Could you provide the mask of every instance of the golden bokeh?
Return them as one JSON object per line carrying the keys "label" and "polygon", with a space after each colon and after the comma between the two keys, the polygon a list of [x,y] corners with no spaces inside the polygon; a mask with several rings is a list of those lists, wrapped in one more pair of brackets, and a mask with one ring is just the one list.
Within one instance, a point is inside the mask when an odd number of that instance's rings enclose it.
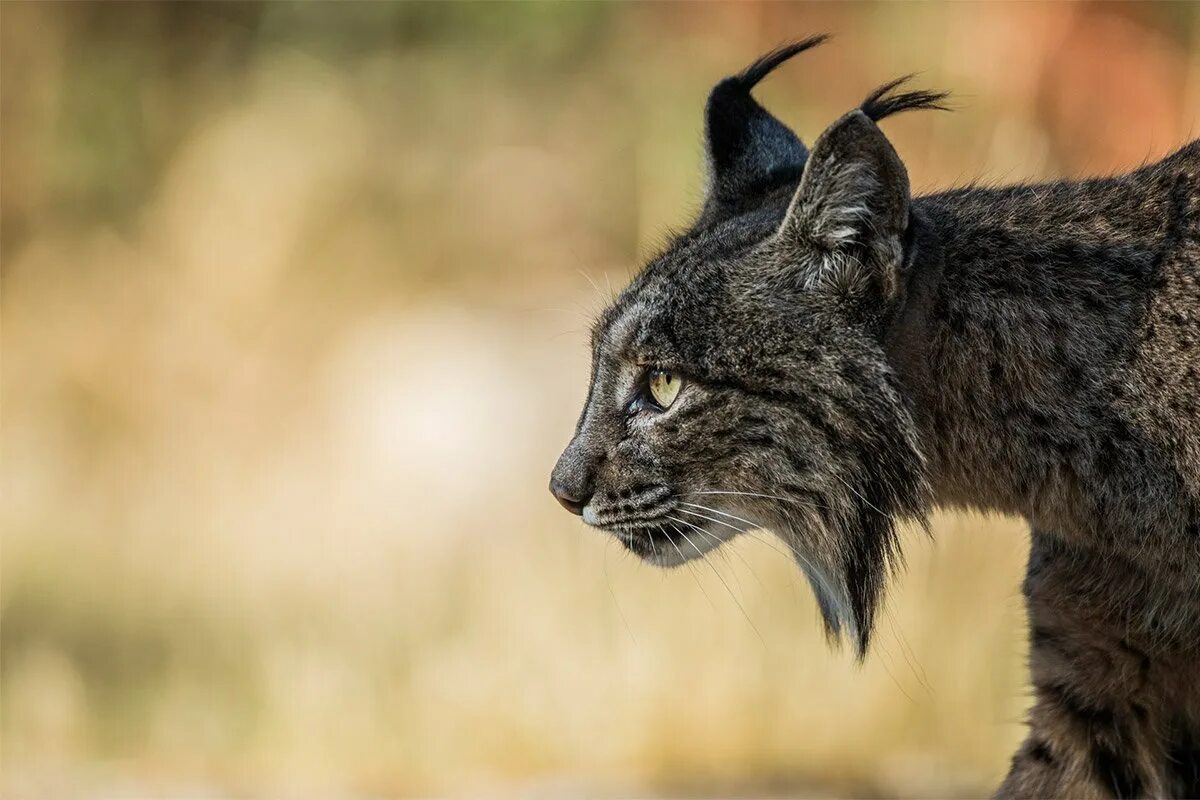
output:
{"label": "golden bokeh", "polygon": [[569,437],[586,390],[589,318],[673,229],[686,224],[702,193],[700,111],[710,84],[781,41],[829,30],[836,38],[773,74],[758,95],[808,141],[880,83],[913,71],[920,86],[953,90],[955,112],[910,114],[885,123],[918,189],[1118,172],[1169,153],[1200,131],[1200,5],[1093,4],[58,4],[0,3],[0,254],[3,260],[2,792],[7,797],[435,795],[550,798],[628,795],[980,796],[997,783],[1023,730],[1025,640],[1020,584],[1027,538],[1020,521],[947,514],[905,534],[907,561],[866,664],[826,647],[804,578],[767,539],[740,541],[706,562],[663,573],[563,512],[545,489],[552,464]]}

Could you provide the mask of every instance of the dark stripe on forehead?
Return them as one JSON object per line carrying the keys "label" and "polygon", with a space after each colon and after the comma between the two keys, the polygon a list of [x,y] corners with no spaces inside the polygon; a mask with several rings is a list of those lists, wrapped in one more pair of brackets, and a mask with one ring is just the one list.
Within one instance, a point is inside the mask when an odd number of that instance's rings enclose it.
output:
{"label": "dark stripe on forehead", "polygon": [[731,257],[761,242],[775,232],[786,210],[788,195],[779,195],[776,202],[707,228],[694,228],[676,237],[665,251],[651,259],[635,277],[613,305],[602,314],[597,326],[602,329],[610,327],[625,311],[630,303],[650,293],[678,288],[692,288],[709,263]]}

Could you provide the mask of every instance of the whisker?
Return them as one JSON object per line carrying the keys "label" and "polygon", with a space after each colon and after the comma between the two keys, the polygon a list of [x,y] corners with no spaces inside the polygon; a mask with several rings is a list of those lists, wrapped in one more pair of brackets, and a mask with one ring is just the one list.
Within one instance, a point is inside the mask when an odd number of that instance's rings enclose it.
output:
{"label": "whisker", "polygon": [[715,495],[721,495],[742,496],[776,500],[794,504],[803,508],[814,509],[828,509],[830,507],[803,501],[797,498],[787,497],[758,493],[720,490],[706,490],[704,491],[690,492],[681,494],[680,496]]}
{"label": "whisker", "polygon": [[[687,542],[697,553],[701,561],[707,564],[720,581],[764,646],[766,646],[766,642],[741,603],[733,592],[724,578],[710,561],[704,558],[704,554],[691,539],[686,532],[681,533]],[[673,517],[668,518],[682,523],[699,531],[703,532],[701,528],[690,523]]]}
{"label": "whisker", "polygon": [[885,616],[893,633],[901,648],[901,652],[914,676],[926,692],[931,699],[934,695],[933,687],[929,684],[927,677],[916,656],[903,633],[903,629],[898,626],[893,613],[889,609],[885,609]]}
{"label": "whisker", "polygon": [[[788,549],[790,553],[786,553],[775,546],[772,541],[755,535],[758,531],[751,529],[742,530],[730,525],[733,529],[745,534],[769,547],[782,556],[800,563],[806,571],[813,574],[817,573],[811,561],[795,547],[784,537],[777,537]],[[776,499],[803,505],[797,499],[762,494],[715,490],[707,490],[695,492],[685,493],[680,496],[703,495],[743,495]],[[681,502],[681,505],[694,505],[721,514],[725,513],[707,507]],[[681,508],[681,512],[703,517],[703,515]],[[748,521],[737,518],[741,521],[754,525]],[[711,520],[719,523],[728,525],[718,520]],[[732,518],[735,516],[726,514]]]}
{"label": "whisker", "polygon": [[608,556],[613,539],[609,539],[604,551],[603,566],[607,587],[616,609],[631,640],[636,644],[636,639],[623,612],[620,604],[613,589],[608,569]]}
{"label": "whisker", "polygon": [[[696,551],[698,556],[703,560],[704,553],[699,549],[686,533],[681,531],[680,533],[692,548]],[[681,519],[667,515],[667,518],[675,522],[678,522],[686,526],[699,530],[698,526]]]}
{"label": "whisker", "polygon": [[717,519],[682,508],[677,509],[682,513],[686,513],[724,525],[738,532],[749,536],[757,541],[762,542],[780,555],[791,561],[793,557],[799,559],[807,565],[807,560],[786,541],[785,541],[792,553],[786,553],[778,548],[769,540],[755,535],[760,527],[738,517],[703,506],[689,503],[681,503],[681,505],[691,505],[746,522],[754,527],[747,529],[741,529]]}
{"label": "whisker", "polygon": [[753,527],[746,529],[740,529],[716,519],[686,509],[680,508],[679,512],[692,514],[698,517],[722,524],[750,537],[764,544],[786,559],[790,562],[794,559],[799,561],[811,570],[811,564],[808,559],[793,547],[786,540],[780,539],[788,546],[791,553],[790,555],[776,547],[770,539],[754,535],[759,533],[760,526],[738,517],[703,506],[689,503],[681,503],[681,505],[692,505],[745,522]]}
{"label": "whisker", "polygon": [[795,498],[790,498],[767,494],[726,490],[700,490],[702,491],[685,492],[679,496],[708,495],[735,495],[755,497],[793,502],[800,502]]}
{"label": "whisker", "polygon": [[897,688],[908,700],[911,704],[915,702],[912,697],[905,689],[894,673],[892,668],[895,664],[895,660],[883,643],[879,641],[878,645],[879,663],[885,672]]}
{"label": "whisker", "polygon": [[724,526],[738,533],[746,533],[746,531],[733,525],[718,519],[687,509],[679,508],[677,511],[709,521],[715,522]]}
{"label": "whisker", "polygon": [[599,286],[593,278],[582,269],[577,269],[576,272],[583,277],[591,286],[597,295],[603,296],[603,293]]}
{"label": "whisker", "polygon": [[[728,548],[728,552],[732,552],[742,561],[761,588],[765,590],[766,588],[750,563],[741,553],[737,548]],[[700,528],[699,532],[714,542],[718,545],[724,544],[726,540],[723,540],[709,532]],[[735,570],[735,581],[737,579]]]}
{"label": "whisker", "polygon": [[[727,526],[733,529],[748,536],[756,541],[761,542],[789,561],[794,557],[803,559],[803,557],[790,546],[790,543],[785,542],[792,551],[790,554],[785,552],[774,545],[770,539],[761,537],[757,535],[760,531],[755,529],[759,526],[752,528],[743,530],[731,525]],[[682,513],[687,513],[692,514],[698,517],[723,524],[728,524],[718,520],[712,519],[693,511],[689,511],[680,507],[678,510]],[[703,506],[698,506],[717,513],[721,513]],[[680,505],[696,505],[684,503]]]}
{"label": "whisker", "polygon": [[680,505],[697,508],[742,522],[750,526],[750,528],[759,528],[763,526],[729,513],[725,512],[700,504],[685,502],[681,502]]}
{"label": "whisker", "polygon": [[[689,572],[708,601],[711,607],[715,610],[716,606],[712,599],[702,585],[698,577],[676,542],[668,537],[667,538],[680,556],[681,564],[687,566]],[[675,525],[670,526],[681,536],[686,537]]]}
{"label": "whisker", "polygon": [[[833,510],[830,506],[816,503],[803,501],[797,498],[779,496],[760,493],[718,490],[707,490],[701,491],[684,493],[679,496],[714,495],[723,495],[742,496],[776,500],[794,504],[803,508],[818,510]],[[837,474],[832,474],[835,478],[860,499],[873,511],[883,516],[890,516],[873,504]]]}
{"label": "whisker", "polygon": [[874,505],[869,500],[843,479],[835,473],[829,473],[831,474],[848,489],[863,501],[870,508],[883,516],[889,516]]}
{"label": "whisker", "polygon": [[761,536],[757,535],[759,531],[747,531],[746,535],[768,547],[786,559],[791,563],[798,561],[807,568],[812,569],[811,562],[798,550],[789,542],[781,537],[775,537],[788,547],[788,553],[776,547],[774,543],[765,533]]}

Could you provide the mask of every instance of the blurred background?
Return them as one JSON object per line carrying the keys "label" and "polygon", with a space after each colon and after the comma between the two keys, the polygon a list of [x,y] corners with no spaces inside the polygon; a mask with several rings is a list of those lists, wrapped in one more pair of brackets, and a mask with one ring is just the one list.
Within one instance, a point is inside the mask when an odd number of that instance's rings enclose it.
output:
{"label": "blurred background", "polygon": [[1027,538],[1019,521],[944,515],[905,536],[908,560],[865,666],[825,645],[808,586],[777,549],[746,539],[706,562],[667,573],[643,565],[560,509],[544,488],[586,393],[588,319],[702,199],[701,109],[709,86],[781,41],[827,30],[837,38],[773,74],[757,94],[808,141],[879,83],[915,71],[920,85],[954,91],[957,112],[909,114],[886,123],[918,189],[1118,172],[1171,152],[1200,130],[1200,4],[417,4],[0,4],[0,254],[3,264],[3,578],[0,584],[2,788],[6,797],[718,796],[975,796],[991,792],[1019,739],[1027,698],[1021,580]]}

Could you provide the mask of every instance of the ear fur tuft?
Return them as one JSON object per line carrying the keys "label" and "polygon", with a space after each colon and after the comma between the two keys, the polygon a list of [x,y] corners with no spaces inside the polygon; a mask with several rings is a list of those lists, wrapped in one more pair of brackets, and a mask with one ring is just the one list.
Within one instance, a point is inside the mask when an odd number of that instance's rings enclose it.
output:
{"label": "ear fur tuft", "polygon": [[736,82],[743,91],[749,91],[778,66],[798,54],[821,44],[830,38],[830,34],[818,34],[799,41],[783,45],[763,55],[739,74],[727,80]]}
{"label": "ear fur tuft", "polygon": [[908,110],[923,109],[949,111],[949,107],[942,103],[949,97],[949,93],[924,90],[919,90],[894,94],[889,94],[913,78],[911,75],[901,77],[878,88],[867,97],[861,105],[861,111],[873,121],[877,122],[888,116]]}

